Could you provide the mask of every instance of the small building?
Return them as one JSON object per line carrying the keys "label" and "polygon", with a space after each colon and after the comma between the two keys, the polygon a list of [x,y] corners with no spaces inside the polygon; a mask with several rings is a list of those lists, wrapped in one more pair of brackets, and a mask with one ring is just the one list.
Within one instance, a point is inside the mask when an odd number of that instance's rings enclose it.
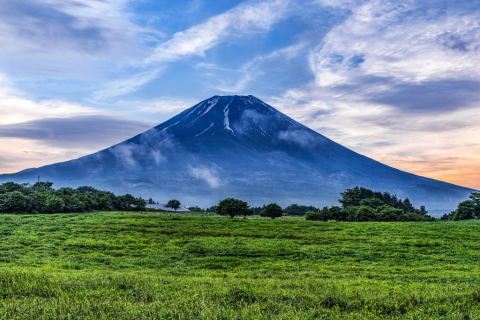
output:
{"label": "small building", "polygon": [[[157,209],[174,212],[175,210],[172,208],[168,208],[167,209],[166,204],[146,204],[146,208],[149,209]],[[188,212],[190,211],[186,208],[182,206],[175,211],[177,212]]]}

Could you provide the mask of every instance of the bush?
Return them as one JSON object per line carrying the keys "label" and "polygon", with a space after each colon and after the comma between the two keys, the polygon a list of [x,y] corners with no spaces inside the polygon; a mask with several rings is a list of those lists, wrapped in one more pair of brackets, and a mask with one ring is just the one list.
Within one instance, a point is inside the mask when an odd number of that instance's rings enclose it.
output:
{"label": "bush", "polygon": [[232,218],[237,215],[244,215],[245,217],[248,215],[253,215],[253,211],[249,207],[248,203],[238,199],[232,198],[227,198],[221,201],[220,201],[218,205],[215,209],[217,214],[226,216],[227,215]]}
{"label": "bush", "polygon": [[260,216],[265,217],[269,217],[273,219],[274,219],[277,217],[281,217],[283,214],[283,210],[278,204],[274,203],[270,203],[260,212]]}

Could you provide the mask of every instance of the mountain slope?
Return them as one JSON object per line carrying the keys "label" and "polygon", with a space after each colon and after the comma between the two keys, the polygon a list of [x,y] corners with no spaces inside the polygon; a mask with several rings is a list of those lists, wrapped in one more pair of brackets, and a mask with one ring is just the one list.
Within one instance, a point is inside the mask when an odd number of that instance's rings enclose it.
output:
{"label": "mountain slope", "polygon": [[295,203],[322,205],[335,205],[341,191],[359,185],[379,191],[388,191],[400,197],[409,197],[415,205],[425,204],[431,209],[453,209],[459,201],[465,199],[472,190],[443,182],[414,175],[390,167],[356,153],[336,143],[295,121],[253,96],[216,96],[199,103],[156,127],[112,147],[78,159],[34,169],[28,169],[15,174],[0,176],[1,181],[33,182],[39,174],[43,180],[53,181],[57,187],[64,186],[90,185],[114,191],[165,199],[175,197],[193,205],[212,205],[226,197],[237,197],[257,205],[274,202],[284,205]]}

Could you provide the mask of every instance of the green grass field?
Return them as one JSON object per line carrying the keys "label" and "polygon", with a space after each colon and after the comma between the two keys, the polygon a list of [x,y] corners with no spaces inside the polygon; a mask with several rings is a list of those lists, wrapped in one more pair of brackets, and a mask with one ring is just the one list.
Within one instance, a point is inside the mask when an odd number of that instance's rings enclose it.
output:
{"label": "green grass field", "polygon": [[316,222],[295,218],[270,219],[256,218],[243,219],[211,216],[149,213],[99,213],[83,214],[23,215],[0,215],[0,319],[290,319],[480,319],[480,221],[401,223],[378,223]]}

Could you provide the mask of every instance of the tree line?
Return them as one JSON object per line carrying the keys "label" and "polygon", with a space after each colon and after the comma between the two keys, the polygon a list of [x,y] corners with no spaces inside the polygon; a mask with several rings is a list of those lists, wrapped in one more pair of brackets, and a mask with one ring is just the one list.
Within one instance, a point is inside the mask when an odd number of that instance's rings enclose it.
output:
{"label": "tree line", "polygon": [[98,210],[101,211],[132,211],[145,210],[146,201],[128,194],[117,196],[111,192],[98,190],[89,186],[82,186],[75,189],[67,187],[54,190],[52,182],[38,182],[32,185],[26,184],[19,184],[12,182],[7,182],[0,185],[0,213],[13,213],[20,214],[27,213],[31,214],[44,213],[65,213],[86,212]]}
{"label": "tree line", "polygon": [[[435,219],[430,216],[423,205],[416,209],[407,197],[403,200],[387,192],[378,192],[362,187],[349,188],[340,194],[340,206],[318,208],[311,206],[292,204],[283,209],[276,202],[260,207],[250,207],[247,202],[238,199],[228,198],[221,201],[216,205],[203,209],[196,207],[190,207],[189,211],[200,212],[213,212],[231,217],[257,215],[274,219],[283,215],[296,216],[304,216],[308,220],[326,221],[330,220],[345,221],[426,221]],[[33,184],[21,184],[10,182],[0,184],[0,213],[28,213],[32,214],[41,213],[68,213],[97,211],[135,211],[146,210],[146,200],[127,194],[118,196],[111,192],[99,190],[89,186],[82,186],[74,189],[69,187],[57,189],[53,189],[53,183],[46,181]],[[480,218],[480,192],[475,192],[470,195],[469,199],[459,203],[457,209],[452,212],[441,217],[442,220],[462,220]],[[166,206],[177,210],[180,206],[180,201],[172,198]],[[148,203],[156,203],[150,198]]]}
{"label": "tree line", "polygon": [[330,220],[345,221],[426,221],[435,219],[427,214],[428,212],[423,205],[419,208],[415,208],[408,198],[403,200],[387,192],[378,192],[362,187],[356,187],[354,188],[345,190],[338,201],[340,202],[341,206],[325,207],[316,211],[311,211],[306,214],[306,219],[324,221]]}
{"label": "tree line", "polygon": [[[311,206],[304,205],[292,204],[283,209],[283,215],[294,216],[303,216],[309,211],[316,211],[320,209],[310,205]],[[188,208],[190,212],[207,213],[215,213],[218,206],[219,205],[216,205],[203,209],[197,206],[192,206]],[[253,215],[258,215],[268,206],[265,205],[261,206],[254,206],[248,208],[253,210]]]}
{"label": "tree line", "polygon": [[308,206],[293,204],[283,209],[277,203],[272,203],[259,207],[250,207],[247,202],[233,198],[228,198],[220,201],[218,205],[204,210],[198,207],[191,207],[189,211],[202,212],[209,212],[213,211],[220,215],[229,216],[233,218],[235,216],[242,216],[246,217],[255,214],[273,219],[285,215],[304,216],[308,220],[329,221],[327,220],[348,221],[423,221],[436,220],[429,215],[424,205],[416,209],[407,197],[402,200],[387,192],[379,192],[361,187],[356,187],[351,189],[347,189],[339,195],[342,197],[338,200],[342,206],[324,207],[320,209],[313,206]]}
{"label": "tree line", "polygon": [[454,221],[463,220],[476,219],[480,218],[480,192],[474,192],[470,194],[469,199],[464,201],[459,204],[455,210],[448,214],[443,215],[440,219],[443,220],[450,220]]}

